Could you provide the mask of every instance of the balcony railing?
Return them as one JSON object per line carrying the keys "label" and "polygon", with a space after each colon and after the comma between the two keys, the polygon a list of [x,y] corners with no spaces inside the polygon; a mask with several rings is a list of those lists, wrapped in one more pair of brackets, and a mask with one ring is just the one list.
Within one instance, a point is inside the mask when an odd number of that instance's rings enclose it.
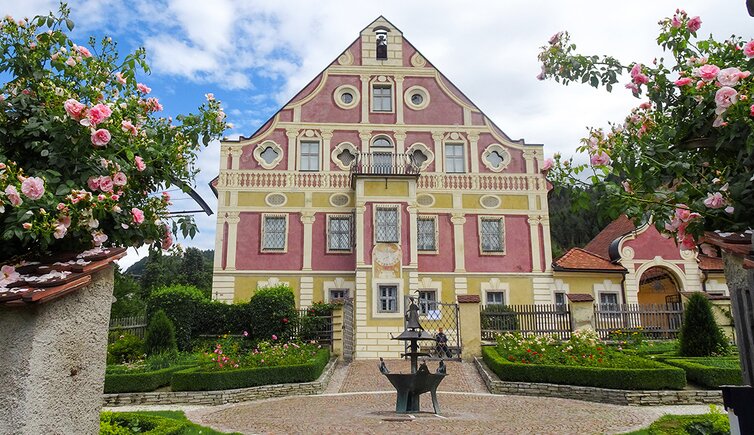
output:
{"label": "balcony railing", "polygon": [[419,165],[415,163],[411,155],[403,153],[376,152],[374,153],[359,153],[351,165],[351,175],[381,175],[404,176],[418,176],[420,173]]}

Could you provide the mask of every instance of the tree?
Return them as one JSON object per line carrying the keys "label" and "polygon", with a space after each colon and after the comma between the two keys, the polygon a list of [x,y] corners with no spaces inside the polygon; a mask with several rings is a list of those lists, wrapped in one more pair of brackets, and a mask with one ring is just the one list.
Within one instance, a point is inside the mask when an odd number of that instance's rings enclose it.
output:
{"label": "tree", "polygon": [[179,275],[180,279],[183,284],[195,286],[203,291],[209,297],[211,292],[212,282],[212,271],[211,266],[208,268],[202,251],[194,247],[190,247],[184,252],[179,269]]}
{"label": "tree", "polygon": [[[573,247],[582,247],[597,235],[615,216],[602,215],[595,212],[588,204],[594,204],[598,199],[600,194],[597,188],[590,188],[583,192],[581,187],[575,186],[554,186],[548,196],[549,217],[551,222],[552,253],[553,257],[558,257]],[[579,204],[578,201],[586,201],[586,204]]]}
{"label": "tree", "polygon": [[147,354],[150,355],[168,352],[176,352],[177,348],[174,324],[167,316],[163,310],[158,310],[151,318],[145,336],[144,347]]}
{"label": "tree", "polygon": [[142,296],[141,288],[135,279],[129,275],[122,273],[116,263],[114,274],[114,287],[113,294],[115,301],[112,306],[110,315],[111,319],[116,318],[135,316],[142,314],[146,308],[145,300]]}
{"label": "tree", "polygon": [[226,130],[225,115],[211,93],[195,114],[180,115],[173,118],[159,116],[162,106],[147,85],[138,81],[139,72],[149,73],[143,48],[121,58],[112,39],[73,41],[68,34],[74,27],[67,6],[62,4],[59,13],[16,21],[11,16],[0,20],[0,72],[6,80],[0,87],[0,193],[0,264],[23,258],[44,256],[57,251],[76,251],[102,246],[140,246],[148,242],[155,249],[170,247],[173,233],[195,234],[196,228],[190,217],[172,221],[167,212],[169,198],[151,194],[173,184],[190,185],[196,172],[194,165],[197,151]]}
{"label": "tree", "polygon": [[712,306],[705,294],[696,293],[691,295],[684,309],[684,319],[680,335],[680,355],[691,357],[702,357],[717,354],[723,354],[727,352],[727,341],[722,330],[716,323],[712,310]]}

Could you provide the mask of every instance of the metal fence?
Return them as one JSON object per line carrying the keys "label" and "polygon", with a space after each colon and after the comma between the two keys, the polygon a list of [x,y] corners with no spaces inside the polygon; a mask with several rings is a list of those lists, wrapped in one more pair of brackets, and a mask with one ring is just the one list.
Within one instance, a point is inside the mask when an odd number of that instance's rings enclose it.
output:
{"label": "metal fence", "polygon": [[136,316],[121,318],[114,318],[110,319],[109,328],[110,333],[109,336],[109,342],[114,342],[117,338],[117,334],[113,334],[113,332],[127,332],[137,336],[143,339],[145,334],[147,325],[146,313]]}
{"label": "metal fence", "polygon": [[595,304],[594,311],[595,331],[604,339],[610,338],[611,334],[618,332],[625,333],[640,332],[648,339],[676,339],[681,328],[683,319],[683,305],[679,303],[670,303],[668,304]]}
{"label": "metal fence", "polygon": [[[459,358],[462,352],[462,344],[460,336],[459,313],[459,309],[458,304],[452,303],[443,303],[432,300],[424,299],[419,299],[416,301],[419,308],[419,321],[424,330],[434,337],[438,334],[441,327],[448,340],[446,344],[451,355],[450,359]],[[424,341],[420,342],[421,350],[432,355],[430,359],[438,358],[442,357],[448,359],[447,355],[439,355],[437,346],[434,341]],[[405,301],[406,308],[410,303],[410,297],[406,296]],[[408,341],[406,348],[408,352]]]}
{"label": "metal fence", "polygon": [[519,332],[525,335],[529,334],[540,335],[555,335],[562,339],[570,339],[571,331],[571,314],[569,305],[541,304],[543,305],[490,305],[482,307],[480,315],[481,319],[482,340],[494,340],[497,334],[508,332]]}
{"label": "metal fence", "polygon": [[298,320],[293,326],[292,337],[305,341],[316,340],[319,344],[332,346],[333,338],[333,317],[332,312],[325,314],[320,313],[310,308],[308,309],[298,309]]}

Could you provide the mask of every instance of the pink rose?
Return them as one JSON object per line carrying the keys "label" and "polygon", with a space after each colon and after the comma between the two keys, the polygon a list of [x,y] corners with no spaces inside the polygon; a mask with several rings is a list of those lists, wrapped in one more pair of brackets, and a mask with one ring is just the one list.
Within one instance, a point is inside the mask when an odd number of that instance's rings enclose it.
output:
{"label": "pink rose", "polygon": [[69,99],[64,102],[64,108],[67,114],[72,118],[76,120],[79,120],[84,117],[85,113],[86,105],[83,104],[74,99]]}
{"label": "pink rose", "polygon": [[116,72],[115,75],[117,81],[121,84],[126,84],[127,82],[122,73],[123,72]]}
{"label": "pink rose", "polygon": [[63,216],[62,216],[58,219],[57,223],[64,226],[66,228],[70,227],[71,223],[71,217],[66,215]]}
{"label": "pink rose", "polygon": [[71,67],[75,66],[76,65],[76,61],[71,57],[67,57],[69,58],[65,61],[65,64]]}
{"label": "pink rose", "polygon": [[97,232],[92,232],[93,244],[96,246],[101,246],[108,238],[108,236],[101,231],[95,231]]}
{"label": "pink rose", "polygon": [[723,207],[725,200],[720,192],[716,192],[713,194],[708,194],[708,196],[704,201],[705,206],[715,209]]}
{"label": "pink rose", "polygon": [[42,179],[38,177],[29,177],[22,182],[21,189],[24,195],[30,199],[35,200],[41,198],[45,191],[44,187],[44,183]]}
{"label": "pink rose", "polygon": [[718,72],[717,79],[720,84],[724,86],[733,86],[737,85],[739,81],[742,77],[742,73],[739,69],[734,67],[732,67],[723,69]]}
{"label": "pink rose", "polygon": [[171,198],[168,192],[164,191],[162,193],[162,200],[165,202],[169,202]]}
{"label": "pink rose", "polygon": [[671,20],[671,26],[674,28],[680,28],[682,24],[677,15],[674,15]]}
{"label": "pink rose", "polygon": [[122,172],[117,172],[113,177],[113,184],[117,186],[123,186],[127,184],[127,179],[126,175]]}
{"label": "pink rose", "polygon": [[89,177],[88,181],[87,179],[87,184],[90,190],[94,191],[99,189],[100,187],[100,177]]}
{"label": "pink rose", "polygon": [[[738,94],[736,90],[732,88],[727,86],[723,86],[716,92],[715,97],[715,102],[718,108],[723,111],[729,107],[737,102],[738,98]],[[721,114],[717,111],[716,109],[716,113]]]}
{"label": "pink rose", "polygon": [[630,89],[634,95],[638,94],[639,90],[638,86],[634,83],[633,82],[625,85],[625,88]]}
{"label": "pink rose", "polygon": [[135,159],[135,164],[138,171],[141,172],[145,170],[146,169],[146,165],[143,160],[140,156],[135,156],[134,161]]}
{"label": "pink rose", "polygon": [[17,281],[20,277],[20,273],[16,272],[15,267],[8,265],[3,265],[0,269],[0,282],[11,283]]}
{"label": "pink rose", "polygon": [[118,194],[112,194],[110,198],[110,199],[114,201],[118,201],[120,197]]}
{"label": "pink rose", "polygon": [[57,224],[59,225],[55,225],[55,229],[53,235],[54,238],[58,239],[62,239],[65,235],[67,232],[67,227],[61,224]]}
{"label": "pink rose", "polygon": [[679,239],[681,246],[682,249],[687,250],[692,250],[696,247],[696,243],[692,235],[690,234],[684,233],[682,238],[680,232],[679,235]]}
{"label": "pink rose", "polygon": [[750,116],[754,117],[754,106],[753,104],[750,108]]}
{"label": "pink rose", "polygon": [[123,131],[130,132],[131,135],[135,136],[139,133],[137,129],[131,122],[127,120],[123,120],[121,123],[121,127]]}
{"label": "pink rose", "polygon": [[27,230],[31,229],[32,227],[32,223],[26,222],[22,224],[22,227]]}
{"label": "pink rose", "polygon": [[707,243],[703,243],[702,245],[701,243],[701,250],[703,254],[709,257],[717,257],[717,252],[716,248],[711,245]]}
{"label": "pink rose", "polygon": [[140,224],[144,222],[144,212],[139,209],[135,207],[131,209],[133,220],[135,224]]}
{"label": "pink rose", "polygon": [[695,33],[696,32],[700,29],[702,22],[699,16],[698,16],[691,18],[687,24],[688,30]]}
{"label": "pink rose", "polygon": [[96,105],[89,110],[87,114],[87,118],[88,118],[92,127],[96,127],[96,125],[101,123],[111,116],[112,111],[109,107],[101,103]]}
{"label": "pink rose", "polygon": [[546,159],[545,159],[544,163],[541,169],[542,172],[545,172],[550,170],[554,166],[554,162],[553,159],[548,158]]}
{"label": "pink rose", "polygon": [[633,83],[639,85],[648,83],[648,77],[642,73],[642,69],[643,65],[638,63],[632,67],[630,74],[632,78]]}
{"label": "pink rose", "polygon": [[559,42],[562,36],[563,32],[561,31],[556,33],[549,38],[548,43],[551,45],[553,45]]}
{"label": "pink rose", "polygon": [[598,154],[595,154],[591,156],[590,161],[593,167],[594,166],[600,166],[609,165],[611,161],[610,157],[603,151]]}
{"label": "pink rose", "polygon": [[729,206],[724,209],[724,211],[728,214],[733,214],[735,210],[736,209],[732,206]]}
{"label": "pink rose", "polygon": [[274,334],[273,333],[272,338],[273,341],[278,339],[278,337]]}
{"label": "pink rose", "polygon": [[77,46],[76,49],[82,56],[88,58],[92,56],[90,52],[87,48],[81,46]]}
{"label": "pink rose", "polygon": [[707,64],[702,66],[698,69],[698,73],[699,77],[705,80],[711,80],[716,78],[720,70],[720,68],[713,64]]}
{"label": "pink rose", "polygon": [[144,94],[147,94],[151,92],[151,88],[142,83],[138,83],[137,86],[138,91]]}
{"label": "pink rose", "polygon": [[173,245],[173,241],[172,234],[166,226],[166,231],[161,243],[161,246],[163,250],[167,250],[168,249]]}
{"label": "pink rose", "polygon": [[675,81],[674,84],[679,87],[685,86],[691,84],[693,81],[694,80],[688,77],[683,77],[685,78],[681,78]]}
{"label": "pink rose", "polygon": [[108,144],[111,138],[110,132],[106,129],[99,129],[92,132],[91,137],[91,141],[94,146],[102,147]]}
{"label": "pink rose", "polygon": [[754,57],[754,40],[750,41],[744,45],[743,50],[745,56],[750,57],[748,58]]}
{"label": "pink rose", "polygon": [[17,206],[21,205],[23,201],[22,200],[15,186],[11,185],[8,185],[5,190],[5,193],[8,198],[13,206]]}
{"label": "pink rose", "polygon": [[112,179],[108,176],[103,176],[99,178],[99,188],[104,192],[112,192],[114,184]]}

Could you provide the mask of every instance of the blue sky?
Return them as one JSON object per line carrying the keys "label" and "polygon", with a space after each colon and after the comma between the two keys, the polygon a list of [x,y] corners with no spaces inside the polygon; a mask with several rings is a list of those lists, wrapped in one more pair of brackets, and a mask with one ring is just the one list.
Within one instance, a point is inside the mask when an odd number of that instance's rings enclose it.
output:
{"label": "blue sky", "polygon": [[[629,109],[641,103],[620,87],[611,94],[588,87],[537,81],[539,49],[555,31],[568,30],[581,51],[591,54],[612,54],[626,63],[635,61],[647,63],[662,55],[655,43],[658,19],[672,15],[678,6],[703,19],[701,34],[754,36],[754,18],[747,16],[744,0],[695,1],[651,1],[615,2],[600,0],[577,0],[566,2],[539,0],[474,1],[440,0],[384,0],[377,2],[345,0],[211,0],[138,0],[132,1],[90,0],[69,2],[76,25],[73,37],[86,44],[89,35],[110,36],[117,41],[122,54],[144,45],[153,74],[143,77],[170,115],[194,111],[210,91],[221,101],[234,127],[226,136],[250,135],[271,115],[356,39],[360,30],[381,14],[394,23],[415,46],[513,139],[525,138],[528,143],[545,143],[545,152],[571,155],[588,126],[606,126],[608,121],[621,121]],[[217,174],[219,163],[219,143],[213,143],[200,154],[197,190],[214,209],[217,202],[206,184]],[[57,8],[56,0],[0,0],[0,14],[28,18]],[[185,245],[208,249],[214,246],[215,216],[196,216],[201,232],[195,239],[181,242]],[[139,259],[134,251],[120,263],[125,266]],[[176,206],[181,206],[188,201],[177,201]]]}

